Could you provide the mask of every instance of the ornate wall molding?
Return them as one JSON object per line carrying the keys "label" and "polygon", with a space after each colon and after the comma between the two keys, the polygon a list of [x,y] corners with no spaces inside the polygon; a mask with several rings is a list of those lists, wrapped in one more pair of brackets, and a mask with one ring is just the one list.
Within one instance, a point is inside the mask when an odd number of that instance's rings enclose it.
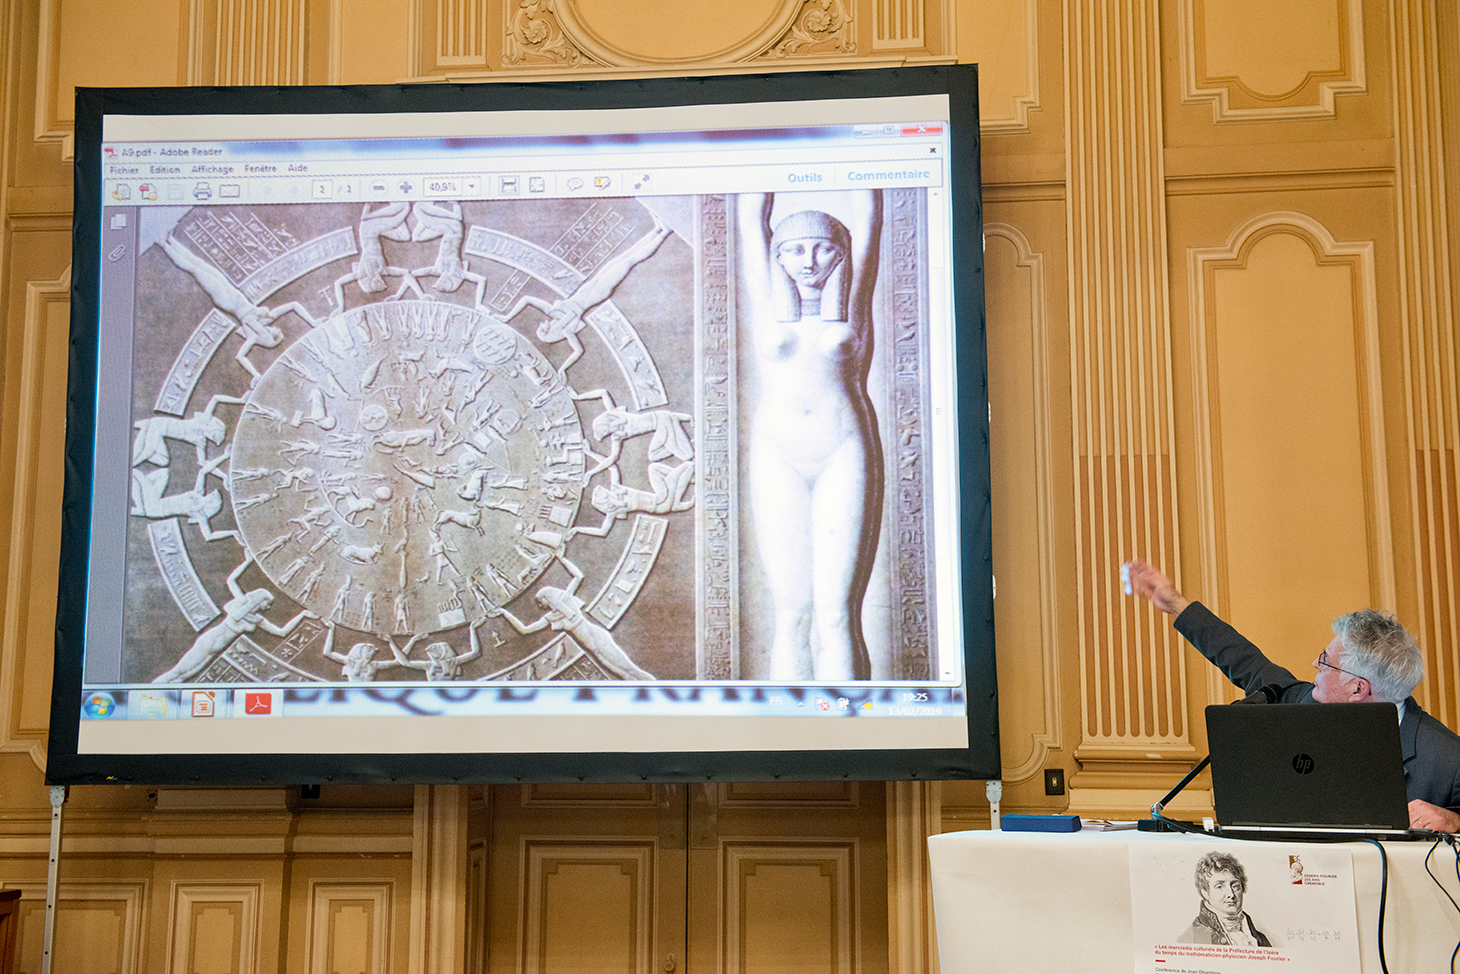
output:
{"label": "ornate wall molding", "polygon": [[[1183,104],[1212,103],[1215,123],[1286,120],[1335,117],[1335,95],[1367,92],[1364,46],[1363,4],[1358,0],[1334,0],[1336,29],[1334,37],[1338,64],[1336,68],[1312,66],[1297,84],[1285,91],[1261,91],[1236,74],[1219,74],[1209,66],[1207,0],[1182,0],[1177,4],[1182,84]],[[1237,43],[1250,43],[1263,34],[1248,26]],[[1308,31],[1318,29],[1319,23],[1293,20],[1293,28]]]}
{"label": "ornate wall molding", "polygon": [[[577,884],[601,900],[605,910],[626,920],[621,928],[628,944],[627,970],[642,971],[656,969],[654,950],[655,896],[659,881],[656,871],[659,851],[656,841],[579,840],[573,841],[526,839],[519,898],[522,919],[518,955],[523,971],[541,971],[553,969],[549,961],[559,948],[571,950],[571,945],[556,943],[554,938],[571,936],[562,924],[571,922],[562,906],[554,904],[565,896],[565,884]],[[583,902],[581,893],[574,902]]]}
{"label": "ornate wall molding", "polygon": [[[225,969],[241,974],[255,974],[259,969],[259,937],[261,884],[197,884],[173,882],[166,965],[168,971],[191,971],[203,969]],[[226,968],[220,966],[220,961],[226,961]]]}
{"label": "ornate wall molding", "polygon": [[308,17],[307,0],[189,0],[187,79],[191,85],[297,85],[305,83],[308,48]]}
{"label": "ornate wall molding", "polygon": [[1180,551],[1172,379],[1160,60],[1159,3],[1143,0],[1130,3],[1071,4],[1066,7],[1069,219],[1072,439],[1075,480],[1076,606],[1080,644],[1082,738],[1075,755],[1083,762],[1182,759],[1191,756],[1184,649],[1164,619],[1124,595],[1117,580],[1120,563],[1137,554],[1179,575]]}
{"label": "ornate wall molding", "polygon": [[[54,638],[57,551],[59,547],[59,509],[62,480],[61,444],[64,439],[65,370],[69,347],[69,307],[70,267],[57,280],[26,283],[24,333],[19,343],[20,385],[15,421],[14,472],[4,620],[0,635],[0,752],[24,752],[44,771],[50,692],[49,662]],[[27,664],[44,666],[40,672],[26,673]]]}
{"label": "ornate wall molding", "polygon": [[[993,115],[996,100],[989,88],[986,65],[980,63],[980,130],[982,134],[1026,134],[1030,132],[1029,112],[1041,106],[1040,86],[1039,15],[1039,0],[1002,0],[1002,16],[1006,22],[1017,16],[1021,28],[1016,42],[1000,47],[1001,67],[1010,55],[1008,48],[1018,46],[1023,62],[1022,77],[1006,102],[1002,96],[1009,91],[1007,78],[997,92],[999,106],[1008,105],[1007,113]],[[988,49],[984,45],[990,42],[981,38],[964,43],[976,59]]]}
{"label": "ornate wall molding", "polygon": [[875,0],[873,11],[873,37],[872,50],[877,52],[898,50],[919,49],[926,46],[926,24],[923,0]]}
{"label": "ornate wall molding", "polygon": [[[142,970],[143,938],[148,890],[146,881],[91,883],[62,882],[58,886],[53,959],[64,963],[86,957],[92,969],[108,969],[120,974],[137,974]],[[42,931],[45,920],[46,884],[42,883],[5,883],[5,888],[21,890],[15,960],[15,970],[28,972],[41,970]]]}
{"label": "ornate wall molding", "polygon": [[891,970],[900,974],[938,974],[931,882],[926,843],[928,837],[942,832],[941,809],[942,783],[937,781],[888,782],[887,795],[889,934],[889,953],[892,960]]}
{"label": "ornate wall molding", "polygon": [[344,883],[311,880],[306,918],[308,974],[333,974],[346,970],[363,974],[388,974],[391,968],[390,933],[394,925],[392,914],[394,884],[389,880]]}
{"label": "ornate wall molding", "polygon": [[[852,11],[844,0],[805,0],[787,30],[771,47],[768,55],[778,58],[812,55],[853,55],[857,53]],[[917,40],[921,41],[921,20],[919,19]],[[899,0],[903,6],[911,6],[911,0]]]}
{"label": "ornate wall molding", "polygon": [[[849,0],[762,0],[766,15],[734,36],[708,36],[694,40],[692,53],[658,55],[649,39],[642,46],[626,41],[621,25],[602,21],[602,12],[578,0],[501,0],[504,29],[503,67],[531,68],[538,67],[578,68],[589,64],[620,68],[716,65],[765,60],[853,55],[857,50],[854,9]],[[891,48],[923,47],[921,6],[914,0],[878,0],[879,5],[917,8],[915,19],[906,11],[893,11],[884,18]],[[919,34],[905,36],[915,20]],[[690,27],[681,21],[675,28],[683,33]]]}
{"label": "ornate wall molding", "polygon": [[487,68],[488,0],[436,0],[436,63],[445,66],[472,68]]}
{"label": "ornate wall molding", "polygon": [[465,785],[416,785],[414,803],[409,935],[409,974],[461,974],[465,960],[459,933],[464,929],[468,856],[467,829],[468,800]]}
{"label": "ornate wall molding", "polygon": [[[855,884],[858,841],[792,841],[768,843],[719,840],[722,883],[719,952],[719,969],[729,971],[769,969],[768,944],[748,942],[743,931],[775,929],[761,912],[783,901],[781,897],[798,894],[802,907],[794,918],[795,926],[805,931],[796,966],[839,974],[851,974],[860,968],[857,952],[860,891]],[[760,895],[757,886],[778,891],[780,895],[772,897]],[[782,938],[796,936],[782,927]]]}
{"label": "ornate wall molding", "polygon": [[1047,290],[1043,254],[1034,252],[1026,236],[1016,226],[991,221],[984,226],[985,236],[1007,241],[1015,250],[1016,266],[1028,271],[1031,318],[1027,325],[1027,348],[1021,346],[1020,353],[1027,351],[1033,391],[1032,401],[1018,405],[1029,409],[1036,435],[1033,445],[1038,573],[1040,648],[1039,656],[1042,690],[1043,730],[1032,736],[1030,755],[1018,765],[1001,770],[1005,783],[1019,783],[1040,774],[1051,749],[1061,747],[1061,699],[1059,673],[1058,618],[1059,596],[1056,574],[1057,554],[1054,541],[1055,522],[1052,471],[1054,449],[1050,421]]}
{"label": "ornate wall molding", "polygon": [[[1217,319],[1215,275],[1220,271],[1246,271],[1255,246],[1271,234],[1291,234],[1311,247],[1317,264],[1347,266],[1351,276],[1356,363],[1362,400],[1358,406],[1365,453],[1365,500],[1369,522],[1370,576],[1376,583],[1379,604],[1394,607],[1395,584],[1387,468],[1384,441],[1382,376],[1379,367],[1379,316],[1376,290],[1373,241],[1339,243],[1316,219],[1299,212],[1279,211],[1257,215],[1235,229],[1224,246],[1189,249],[1190,309],[1199,535],[1199,547],[1207,606],[1219,614],[1229,601],[1224,518],[1221,443],[1217,410],[1215,343]],[[1229,692],[1224,681],[1213,672],[1208,683],[1208,702],[1225,703]]]}
{"label": "ornate wall molding", "polygon": [[1391,59],[1395,66],[1393,105],[1397,135],[1397,261],[1400,289],[1399,314],[1403,346],[1405,415],[1409,466],[1409,507],[1418,603],[1417,638],[1426,649],[1426,678],[1415,694],[1423,706],[1453,728],[1460,719],[1460,467],[1460,354],[1456,347],[1456,275],[1451,228],[1458,215],[1445,180],[1460,160],[1455,145],[1456,132],[1445,130],[1460,114],[1441,105],[1441,69],[1458,45],[1455,14],[1449,11],[1447,36],[1430,0],[1401,0],[1392,4]]}
{"label": "ornate wall molding", "polygon": [[506,13],[506,38],[503,59],[504,65],[527,67],[542,65],[575,68],[584,62],[584,52],[566,36],[554,9],[553,0],[504,0]]}
{"label": "ornate wall molding", "polygon": [[34,117],[34,140],[39,143],[58,143],[61,147],[62,160],[70,161],[74,156],[74,134],[71,122],[60,116],[61,101],[57,90],[60,56],[60,0],[43,0],[38,5],[39,23],[36,74],[36,99]]}

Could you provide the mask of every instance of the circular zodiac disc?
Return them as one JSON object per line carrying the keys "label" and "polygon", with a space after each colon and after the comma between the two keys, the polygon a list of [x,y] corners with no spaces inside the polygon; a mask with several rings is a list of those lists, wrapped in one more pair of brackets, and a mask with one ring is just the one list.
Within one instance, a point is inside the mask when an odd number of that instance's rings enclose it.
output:
{"label": "circular zodiac disc", "polygon": [[489,607],[508,603],[545,571],[581,499],[585,441],[576,409],[563,381],[543,355],[512,328],[477,310],[438,302],[404,301],[368,305],[335,317],[280,354],[251,392],[232,442],[230,489],[237,522],[250,553],[280,589],[325,620],[380,635],[429,632],[483,620]]}

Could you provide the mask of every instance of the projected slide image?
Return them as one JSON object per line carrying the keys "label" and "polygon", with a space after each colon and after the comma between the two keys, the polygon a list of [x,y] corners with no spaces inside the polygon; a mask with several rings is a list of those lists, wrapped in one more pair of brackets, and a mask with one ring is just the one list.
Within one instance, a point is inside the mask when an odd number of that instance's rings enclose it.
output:
{"label": "projected slide image", "polygon": [[924,190],[898,190],[775,195],[137,207],[133,298],[130,505],[120,668],[121,683],[345,683],[391,681],[801,681],[932,680],[938,668],[934,637],[928,387],[930,336]]}

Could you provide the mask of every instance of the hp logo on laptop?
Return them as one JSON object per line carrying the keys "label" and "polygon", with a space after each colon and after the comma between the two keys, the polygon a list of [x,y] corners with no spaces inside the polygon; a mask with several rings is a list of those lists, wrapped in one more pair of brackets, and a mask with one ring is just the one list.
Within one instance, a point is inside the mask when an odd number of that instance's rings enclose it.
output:
{"label": "hp logo on laptop", "polygon": [[1311,773],[1314,769],[1315,762],[1309,754],[1299,752],[1292,760],[1292,765],[1297,774],[1304,775]]}

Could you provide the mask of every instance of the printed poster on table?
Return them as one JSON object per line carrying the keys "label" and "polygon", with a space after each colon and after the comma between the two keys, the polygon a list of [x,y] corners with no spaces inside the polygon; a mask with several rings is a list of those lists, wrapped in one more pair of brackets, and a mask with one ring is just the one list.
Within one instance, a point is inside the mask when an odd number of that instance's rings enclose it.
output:
{"label": "printed poster on table", "polygon": [[1351,852],[1327,846],[1229,841],[1175,841],[1132,845],[1129,855],[1133,924],[1134,968],[1136,974],[1247,974],[1251,972],[1322,971],[1326,974],[1360,974],[1360,958]]}

